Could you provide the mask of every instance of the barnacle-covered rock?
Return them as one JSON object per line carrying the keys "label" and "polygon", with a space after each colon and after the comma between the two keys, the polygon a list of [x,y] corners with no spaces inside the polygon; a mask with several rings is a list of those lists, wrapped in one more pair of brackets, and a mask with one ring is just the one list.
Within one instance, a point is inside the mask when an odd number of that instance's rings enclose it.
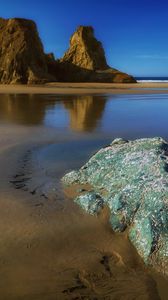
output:
{"label": "barnacle-covered rock", "polygon": [[164,273],[168,275],[168,155],[168,143],[161,138],[150,138],[131,141],[119,139],[114,140],[110,145],[100,150],[78,171],[71,173],[71,176],[66,175],[62,180],[65,185],[74,183],[83,184],[88,184],[92,186],[92,198],[87,192],[80,202],[79,200],[81,196],[77,198],[76,202],[84,208],[87,212],[92,213],[90,209],[93,205],[94,198],[93,193],[95,193],[95,203],[94,210],[100,211],[101,206],[96,205],[97,194],[102,200],[100,202],[109,207],[110,215],[109,220],[113,230],[121,232],[128,228],[129,238],[145,262],[151,264],[159,269]]}
{"label": "barnacle-covered rock", "polygon": [[104,202],[102,198],[97,194],[94,192],[87,192],[87,193],[79,195],[79,196],[75,198],[75,202],[81,206],[84,209],[88,212],[93,215],[99,213],[99,212],[103,206]]}

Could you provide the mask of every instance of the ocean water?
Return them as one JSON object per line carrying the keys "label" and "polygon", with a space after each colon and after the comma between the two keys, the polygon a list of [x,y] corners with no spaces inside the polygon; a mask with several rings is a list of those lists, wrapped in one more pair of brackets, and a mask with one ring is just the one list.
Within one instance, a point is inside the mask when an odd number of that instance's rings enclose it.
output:
{"label": "ocean water", "polygon": [[157,82],[161,83],[164,82],[162,83],[168,82],[168,77],[136,77],[136,80],[139,82],[153,82],[153,83]]}

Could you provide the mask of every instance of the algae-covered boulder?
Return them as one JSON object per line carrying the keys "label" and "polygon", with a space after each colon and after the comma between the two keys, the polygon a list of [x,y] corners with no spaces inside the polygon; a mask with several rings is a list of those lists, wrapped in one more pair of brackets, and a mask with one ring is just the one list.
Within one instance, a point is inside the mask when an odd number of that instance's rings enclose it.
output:
{"label": "algae-covered boulder", "polygon": [[146,139],[141,139],[133,141],[126,141],[122,139],[116,139],[108,146],[99,151],[78,171],[73,171],[62,178],[63,185],[82,184],[89,184],[92,188],[92,193],[87,192],[79,195],[75,201],[84,209],[88,212],[92,214],[98,213],[103,206],[108,206],[110,213],[109,221],[114,231],[122,232],[127,228],[130,239],[145,263],[150,264],[168,275],[168,155],[168,144],[161,138],[150,138]]}

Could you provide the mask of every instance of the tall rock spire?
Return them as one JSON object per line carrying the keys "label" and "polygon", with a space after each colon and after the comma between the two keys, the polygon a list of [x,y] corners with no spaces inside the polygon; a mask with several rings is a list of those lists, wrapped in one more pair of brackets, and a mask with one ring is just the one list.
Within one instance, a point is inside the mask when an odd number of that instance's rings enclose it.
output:
{"label": "tall rock spire", "polygon": [[105,53],[101,43],[95,38],[94,33],[94,29],[90,26],[79,26],[77,30],[72,36],[70,40],[70,46],[68,50],[62,59],[62,61],[67,62],[73,63],[75,65],[85,69],[92,70],[104,70],[108,68],[107,61],[106,63]]}

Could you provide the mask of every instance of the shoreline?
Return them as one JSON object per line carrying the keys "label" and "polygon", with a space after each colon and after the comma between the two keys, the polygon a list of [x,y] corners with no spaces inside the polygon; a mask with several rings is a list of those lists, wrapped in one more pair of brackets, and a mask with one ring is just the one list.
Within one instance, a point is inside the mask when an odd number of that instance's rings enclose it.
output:
{"label": "shoreline", "polygon": [[[6,178],[18,168],[17,157],[21,157],[31,146],[22,143],[15,146],[11,144],[7,151],[2,151],[0,160],[4,168],[9,162],[9,154],[12,170],[6,170],[6,174],[2,171],[0,177],[4,179],[4,184],[1,180],[1,191],[0,195],[1,203],[1,219],[0,226],[2,234],[1,241],[1,255],[3,255],[3,260],[0,264],[1,268],[1,274],[5,274],[0,287],[1,294],[7,299],[12,299],[19,298],[26,294],[25,299],[35,300],[37,295],[46,300],[45,291],[52,296],[49,298],[54,300],[56,295],[60,299],[65,299],[69,296],[96,296],[99,300],[105,293],[107,297],[111,295],[111,288],[114,288],[114,296],[122,297],[123,290],[128,295],[137,297],[138,293],[156,300],[162,299],[166,299],[167,281],[163,276],[146,267],[138,255],[136,251],[125,234],[114,234],[111,230],[108,224],[106,211],[98,218],[93,217],[81,211],[73,202],[70,197],[66,197],[63,204],[63,210],[59,205],[59,199],[55,200],[51,198],[47,200],[42,198],[38,195],[32,195],[27,192],[9,187]],[[25,141],[30,134],[23,131],[20,136]],[[26,281],[33,277],[28,288]],[[64,245],[60,253],[60,245]],[[10,281],[7,276],[10,272]],[[104,292],[104,284],[107,288]],[[118,288],[121,292],[118,295]],[[21,163],[25,164],[24,159]],[[43,287],[40,286],[43,281]],[[130,290],[130,282],[132,286]],[[127,278],[125,281],[125,274]],[[34,288],[36,292],[33,293]]]}
{"label": "shoreline", "polygon": [[65,94],[72,94],[70,95],[77,94],[152,94],[168,94],[168,83],[131,83],[117,83],[119,84],[113,83],[63,83],[59,82],[57,83],[49,83],[42,85],[0,85],[0,94],[56,94],[60,95]]}
{"label": "shoreline", "polygon": [[[123,298],[123,293],[128,297],[136,299],[140,296],[157,300],[165,300],[167,295],[167,280],[144,265],[133,246],[125,235],[114,234],[109,226],[107,218],[106,211],[97,219],[84,213],[69,199],[60,197],[60,191],[55,183],[54,198],[50,193],[47,200],[42,194],[40,189],[46,184],[37,167],[41,160],[34,160],[34,150],[53,143],[65,142],[68,140],[80,138],[80,134],[71,137],[69,133],[64,135],[60,132],[56,134],[55,129],[50,127],[7,124],[2,122],[0,129],[0,162],[1,166],[0,175],[0,228],[1,232],[0,251],[0,272],[1,276],[0,291],[1,297],[7,300],[22,299],[36,300],[37,298],[54,300],[88,296],[92,298],[102,299],[103,296],[110,297],[112,289],[115,298]],[[20,89],[20,86],[6,86],[6,91],[11,87]],[[31,177],[30,185],[26,184],[29,177]],[[32,87],[22,86],[27,90]],[[46,86],[38,88],[47,89]],[[39,178],[39,183],[34,179]],[[76,87],[80,91],[82,87]],[[35,193],[37,185],[39,189]],[[35,165],[35,170],[31,167]]]}

